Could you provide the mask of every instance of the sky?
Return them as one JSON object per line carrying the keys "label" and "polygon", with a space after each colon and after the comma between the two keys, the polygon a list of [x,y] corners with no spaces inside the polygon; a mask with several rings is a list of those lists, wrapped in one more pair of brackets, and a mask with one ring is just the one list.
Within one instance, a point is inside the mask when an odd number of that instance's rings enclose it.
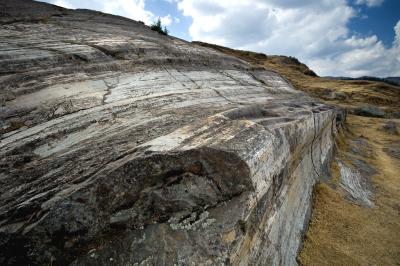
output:
{"label": "sky", "polygon": [[123,16],[144,22],[149,25],[159,18],[168,29],[170,35],[190,41],[203,41],[233,48],[273,54],[293,56],[305,63],[320,76],[345,76],[349,77],[370,76],[384,77],[389,76],[400,76],[400,0],[247,0],[84,0],[41,0],[46,2],[69,8],[86,8]]}

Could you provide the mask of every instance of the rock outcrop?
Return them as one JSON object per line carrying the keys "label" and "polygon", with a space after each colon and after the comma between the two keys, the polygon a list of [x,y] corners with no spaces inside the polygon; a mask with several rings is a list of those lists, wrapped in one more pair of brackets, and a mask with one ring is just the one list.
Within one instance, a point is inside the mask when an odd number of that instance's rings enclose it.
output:
{"label": "rock outcrop", "polygon": [[[347,110],[348,114],[335,144],[335,153],[332,159],[329,176],[322,175],[323,179],[314,187],[312,216],[298,259],[300,265],[394,265],[399,264],[400,232],[400,214],[397,209],[400,204],[399,178],[400,168],[400,139],[395,126],[399,124],[400,96],[399,87],[375,81],[355,80],[339,80],[330,78],[312,77],[299,68],[286,64],[289,60],[275,60],[283,57],[277,57],[202,43],[198,44],[238,57],[254,65],[271,69],[281,74],[300,90],[320,99],[324,102]],[[384,118],[379,118],[371,112],[354,112],[366,107],[378,110]]]}
{"label": "rock outcrop", "polygon": [[158,34],[139,22],[88,10],[69,10],[37,2],[9,0],[1,2],[0,53],[1,106],[0,179],[0,265],[170,265],[210,265],[223,263],[239,265],[296,265],[296,257],[309,216],[313,185],[326,171],[333,145],[333,139],[340,112],[296,90],[284,79],[276,73],[253,67],[234,57],[171,37]]}

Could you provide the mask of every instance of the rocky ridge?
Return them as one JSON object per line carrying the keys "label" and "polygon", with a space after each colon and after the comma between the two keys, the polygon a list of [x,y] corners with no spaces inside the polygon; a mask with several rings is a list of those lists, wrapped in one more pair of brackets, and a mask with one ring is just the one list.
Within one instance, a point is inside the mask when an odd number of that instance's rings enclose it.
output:
{"label": "rocky ridge", "polygon": [[282,75],[299,89],[322,100],[326,103],[347,110],[348,114],[339,135],[336,139],[334,156],[331,161],[329,174],[323,175],[314,189],[314,195],[312,217],[303,242],[303,247],[298,257],[299,265],[396,265],[400,263],[400,215],[399,211],[400,201],[399,179],[400,165],[400,140],[398,131],[400,108],[400,87],[391,85],[378,80],[341,80],[312,76],[305,66],[282,56],[272,56],[246,51],[235,50],[210,44],[198,43],[205,46],[245,60],[255,66],[273,70]]}
{"label": "rocky ridge", "polygon": [[0,54],[1,106],[0,171],[0,265],[43,265],[106,265],[111,262],[118,265],[213,264],[296,265],[296,257],[309,216],[313,184],[325,172],[330,161],[336,127],[345,119],[342,112],[318,101],[297,90],[277,73],[254,67],[241,60],[214,50],[154,32],[140,22],[88,10],[69,10],[37,2],[19,1],[1,1]]}

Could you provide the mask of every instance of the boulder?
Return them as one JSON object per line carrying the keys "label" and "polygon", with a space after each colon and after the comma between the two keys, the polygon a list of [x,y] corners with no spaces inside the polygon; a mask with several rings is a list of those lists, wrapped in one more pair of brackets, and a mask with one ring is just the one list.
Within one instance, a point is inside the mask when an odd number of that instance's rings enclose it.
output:
{"label": "boulder", "polygon": [[331,157],[337,115],[343,122],[343,113],[298,91],[277,73],[254,68],[241,60],[173,37],[161,35],[139,22],[90,10],[70,10],[38,2],[15,0],[3,0],[2,5],[0,63],[1,97],[8,96],[2,100],[0,150],[0,265],[212,265],[216,264],[281,265],[296,265],[296,258],[310,214],[313,184],[325,173]]}
{"label": "boulder", "polygon": [[373,117],[382,118],[385,116],[385,112],[383,110],[376,106],[371,105],[368,105],[364,106],[358,107],[354,109],[354,114],[356,115],[369,117]]}

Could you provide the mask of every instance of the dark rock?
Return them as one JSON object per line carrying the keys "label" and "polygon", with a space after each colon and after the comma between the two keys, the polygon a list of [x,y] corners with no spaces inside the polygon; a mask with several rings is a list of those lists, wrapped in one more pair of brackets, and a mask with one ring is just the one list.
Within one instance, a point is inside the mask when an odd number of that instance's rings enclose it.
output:
{"label": "dark rock", "polygon": [[400,119],[400,112],[394,112],[392,113],[391,114],[392,119],[393,118]]}
{"label": "dark rock", "polygon": [[400,142],[396,141],[392,141],[394,142],[389,142],[383,149],[384,152],[388,155],[393,158],[400,159]]}
{"label": "dark rock", "polygon": [[388,155],[392,157],[400,160],[400,148],[398,147],[386,147],[388,148],[384,148],[383,151],[388,154]]}
{"label": "dark rock", "polygon": [[322,96],[324,99],[329,100],[344,100],[348,98],[346,93],[344,92],[338,91],[326,90],[326,94]]}
{"label": "dark rock", "polygon": [[382,118],[385,116],[385,112],[378,107],[377,106],[367,105],[369,106],[364,106],[355,108],[353,111],[355,115],[370,117],[375,117]]}
{"label": "dark rock", "polygon": [[399,134],[397,126],[397,123],[394,121],[388,121],[379,129],[390,134],[397,135]]}

